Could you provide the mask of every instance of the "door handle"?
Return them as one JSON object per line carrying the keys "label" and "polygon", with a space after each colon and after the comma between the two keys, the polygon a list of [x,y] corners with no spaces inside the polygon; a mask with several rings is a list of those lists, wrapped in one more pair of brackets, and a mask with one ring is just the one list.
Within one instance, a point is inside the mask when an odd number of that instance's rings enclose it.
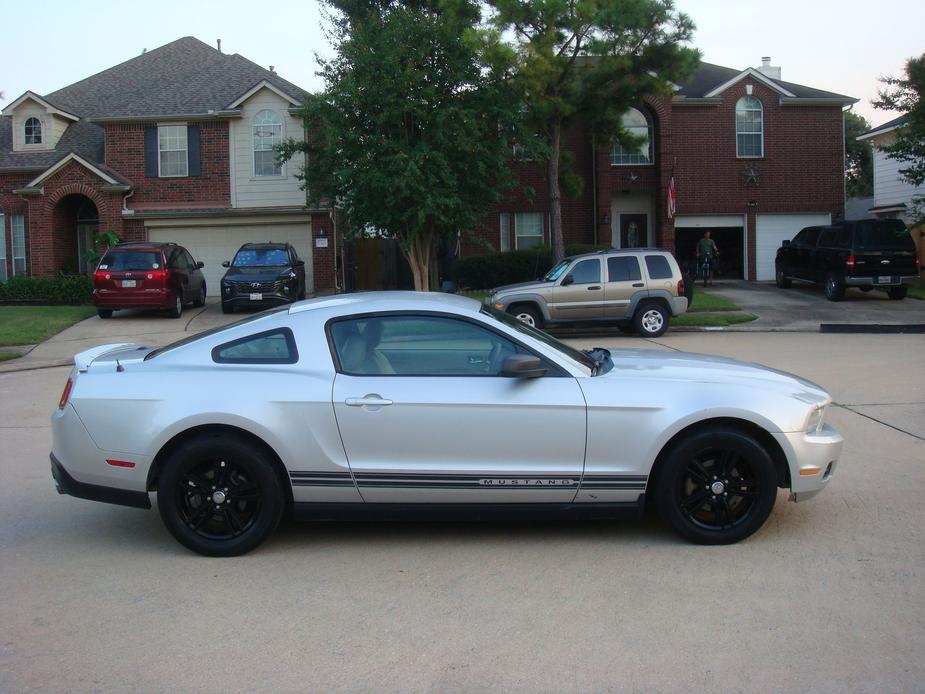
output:
{"label": "door handle", "polygon": [[383,398],[375,394],[369,394],[363,397],[350,397],[345,400],[345,405],[353,407],[365,407],[369,406],[374,407],[379,407],[392,405],[394,401]]}
{"label": "door handle", "polygon": [[593,291],[600,290],[602,286],[596,285],[593,286],[590,286],[586,289],[589,291]]}
{"label": "door handle", "polygon": [[638,288],[646,286],[643,284],[645,283],[635,283],[632,285],[634,288]]}

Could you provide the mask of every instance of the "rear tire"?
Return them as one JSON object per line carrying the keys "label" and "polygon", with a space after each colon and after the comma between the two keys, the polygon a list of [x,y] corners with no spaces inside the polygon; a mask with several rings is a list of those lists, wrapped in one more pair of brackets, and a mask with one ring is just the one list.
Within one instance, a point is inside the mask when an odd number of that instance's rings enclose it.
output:
{"label": "rear tire", "polygon": [[158,509],[168,531],[183,545],[193,551],[208,556],[236,556],[250,551],[266,540],[279,523],[285,507],[284,493],[279,478],[267,453],[243,439],[225,435],[207,434],[185,442],[172,453],[165,463],[158,480]]}
{"label": "rear tire", "polygon": [[907,296],[908,288],[906,285],[902,285],[890,288],[887,293],[890,300],[902,300]]}
{"label": "rear tire", "polygon": [[669,317],[667,309],[662,305],[658,303],[648,302],[643,304],[639,307],[634,315],[634,326],[636,331],[640,336],[648,338],[654,338],[662,335],[667,331],[669,324]]}
{"label": "rear tire", "polygon": [[234,313],[234,307],[223,301],[221,304],[221,309],[223,314],[230,314]]}
{"label": "rear tire", "polygon": [[788,289],[792,287],[792,282],[790,278],[785,275],[782,269],[779,266],[776,270],[775,277],[776,287],[783,289]]}
{"label": "rear tire", "polygon": [[543,318],[537,309],[533,306],[529,304],[520,304],[509,308],[507,312],[531,327],[542,328],[543,324]]}
{"label": "rear tire", "polygon": [[830,301],[836,302],[841,301],[844,297],[846,288],[843,280],[836,272],[828,272],[825,278],[825,296]]}
{"label": "rear tire", "polygon": [[204,306],[206,301],[207,288],[205,282],[203,282],[197,299],[193,302],[193,306],[198,308]]}
{"label": "rear tire", "polygon": [[175,296],[173,308],[169,309],[167,313],[168,317],[176,319],[182,315],[183,307],[182,295],[179,291]]}
{"label": "rear tire", "polygon": [[715,427],[693,433],[676,444],[668,454],[658,472],[654,490],[657,510],[664,521],[683,537],[697,544],[731,544],[750,536],[764,524],[774,506],[777,493],[777,476],[773,461],[765,448],[752,438],[739,430],[723,427]]}
{"label": "rear tire", "polygon": [[110,319],[113,314],[113,310],[109,309],[98,309],[98,314],[99,318],[104,319]]}

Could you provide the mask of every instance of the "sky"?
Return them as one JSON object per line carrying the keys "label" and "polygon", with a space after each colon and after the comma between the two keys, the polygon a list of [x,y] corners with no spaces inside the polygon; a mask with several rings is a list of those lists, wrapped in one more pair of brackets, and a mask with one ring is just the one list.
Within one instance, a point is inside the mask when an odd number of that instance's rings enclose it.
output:
{"label": "sky", "polygon": [[[45,0],[38,4],[12,0],[0,0],[0,24],[5,28],[0,46],[0,108],[29,89],[43,95],[183,36],[192,35],[213,46],[220,37],[224,53],[238,53],[266,67],[273,65],[280,75],[310,92],[322,88],[314,55],[330,56],[332,50],[324,35],[318,3],[312,0],[266,2],[163,0],[153,3],[88,0]],[[925,53],[925,3],[920,0],[841,0],[676,0],[677,7],[691,16],[698,27],[692,44],[702,51],[704,61],[739,69],[760,66],[762,56],[771,56],[773,65],[782,67],[781,79],[861,99],[853,108],[876,126],[897,115],[871,108],[870,101],[875,98],[881,75],[901,75],[906,59]]]}

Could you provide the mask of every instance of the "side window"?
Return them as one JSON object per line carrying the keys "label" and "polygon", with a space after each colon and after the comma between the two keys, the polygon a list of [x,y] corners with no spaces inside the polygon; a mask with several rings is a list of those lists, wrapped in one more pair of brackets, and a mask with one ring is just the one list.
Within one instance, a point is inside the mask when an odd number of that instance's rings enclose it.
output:
{"label": "side window", "polygon": [[820,233],[821,229],[818,227],[811,227],[806,230],[806,236],[803,242],[806,246],[815,247],[819,238]]}
{"label": "side window", "polygon": [[649,277],[654,280],[659,279],[670,279],[673,275],[671,267],[666,257],[662,255],[646,255],[645,260]]}
{"label": "side window", "polygon": [[851,227],[839,227],[835,237],[835,244],[838,248],[847,249],[851,247]]}
{"label": "side window", "polygon": [[581,261],[575,265],[569,273],[575,284],[586,284],[597,283],[601,281],[601,264],[599,259],[595,258]]}
{"label": "side window", "polygon": [[827,228],[821,232],[818,244],[824,247],[833,247],[836,242],[836,229],[832,228]]}
{"label": "side window", "polygon": [[628,281],[632,281],[641,280],[641,274],[638,259],[634,256],[616,256],[607,259],[609,282]]}
{"label": "side window", "polygon": [[329,330],[340,371],[351,375],[372,376],[498,376],[504,359],[518,352],[516,344],[507,338],[470,322],[442,316],[396,315],[341,320],[331,323]]}
{"label": "side window", "polygon": [[185,249],[182,253],[183,257],[183,261],[187,266],[190,270],[196,269],[196,264],[191,256]]}
{"label": "side window", "polygon": [[180,262],[181,254],[178,249],[172,249],[168,252],[167,259],[167,267],[170,269],[180,269]]}
{"label": "side window", "polygon": [[289,329],[281,328],[260,333],[235,340],[215,347],[212,351],[212,360],[218,363],[241,364],[292,364],[298,362],[298,354],[293,334]]}
{"label": "side window", "polygon": [[794,245],[801,245],[806,244],[809,236],[810,228],[806,228],[802,230],[794,237],[793,242]]}

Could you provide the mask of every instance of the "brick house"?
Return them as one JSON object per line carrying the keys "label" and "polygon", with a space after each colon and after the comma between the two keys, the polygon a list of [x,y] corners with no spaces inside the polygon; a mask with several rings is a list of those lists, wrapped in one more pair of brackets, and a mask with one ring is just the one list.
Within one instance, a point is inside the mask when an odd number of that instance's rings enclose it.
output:
{"label": "brick house", "polygon": [[303,163],[297,158],[278,168],[272,147],[286,137],[304,138],[304,127],[295,114],[305,93],[298,87],[239,55],[228,55],[189,36],[174,41],[45,96],[27,92],[2,109],[0,132],[0,282],[15,274],[45,276],[86,270],[84,254],[96,230],[115,230],[123,240],[175,241],[187,247],[196,259],[204,261],[209,294],[217,294],[224,261],[245,241],[290,241],[305,261],[310,292],[334,287],[334,244],[327,241],[333,225],[328,209],[310,209],[296,175]]}
{"label": "brick house", "polygon": [[[648,140],[639,150],[628,151],[619,146],[593,146],[589,133],[577,127],[564,140],[573,157],[574,168],[586,180],[582,195],[561,202],[565,243],[600,244],[616,247],[657,246],[672,250],[682,262],[693,256],[696,240],[709,228],[722,254],[724,275],[763,280],[773,279],[773,257],[782,239],[790,238],[805,225],[825,223],[843,216],[845,203],[843,109],[857,99],[780,80],[780,70],[765,58],[761,67],[737,70],[703,62],[689,81],[675,87],[673,95],[647,98],[624,116],[624,126]],[[526,248],[549,240],[548,203],[543,162],[515,162],[518,181],[535,189],[532,199],[516,191],[489,213],[480,236],[498,249]],[[676,213],[668,217],[668,187],[673,177],[676,191]],[[478,243],[463,242],[462,255],[486,252]]]}

